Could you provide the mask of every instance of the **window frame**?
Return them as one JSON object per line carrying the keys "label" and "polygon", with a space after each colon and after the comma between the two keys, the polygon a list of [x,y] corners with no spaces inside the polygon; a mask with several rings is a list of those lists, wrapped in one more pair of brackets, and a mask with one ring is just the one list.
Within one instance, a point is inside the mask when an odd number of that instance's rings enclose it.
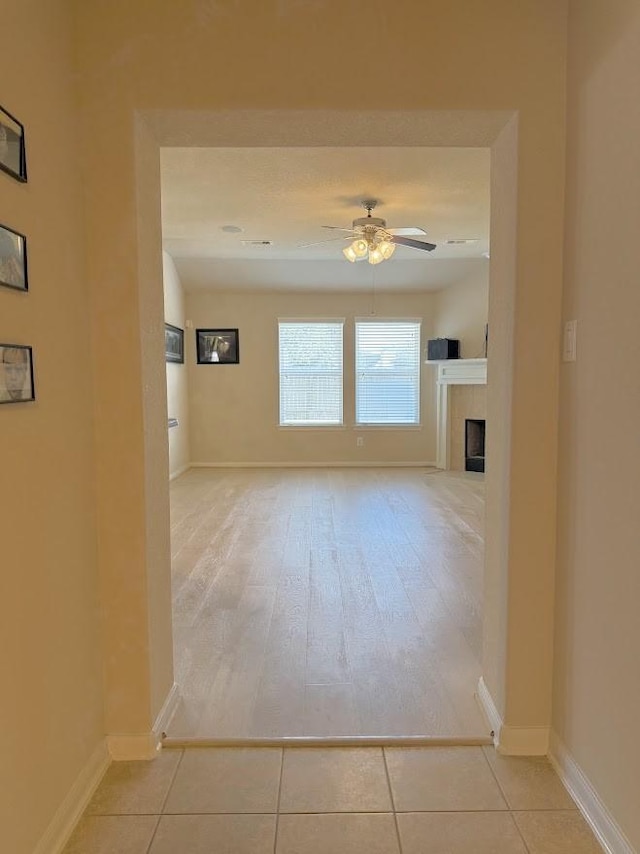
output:
{"label": "window frame", "polygon": [[[422,363],[421,359],[422,335],[422,318],[416,317],[355,317],[354,323],[354,428],[361,430],[374,429],[411,430],[422,429]],[[359,327],[372,326],[376,324],[384,325],[401,324],[411,324],[417,327],[418,339],[416,349],[415,366],[410,376],[414,379],[417,396],[414,421],[359,421],[358,393],[360,374],[365,372],[358,368],[359,350]],[[396,376],[400,377],[402,375],[399,371]]]}
{"label": "window frame", "polygon": [[[285,430],[345,430],[344,409],[344,346],[345,318],[302,318],[278,317],[277,322],[278,352],[278,428]],[[281,332],[281,326],[293,326],[296,325],[302,326],[327,325],[332,325],[340,328],[340,385],[339,396],[340,420],[333,422],[323,422],[313,421],[305,422],[283,421],[283,402]],[[337,375],[337,371],[333,372],[327,371],[327,376]],[[315,376],[310,371],[308,376]]]}

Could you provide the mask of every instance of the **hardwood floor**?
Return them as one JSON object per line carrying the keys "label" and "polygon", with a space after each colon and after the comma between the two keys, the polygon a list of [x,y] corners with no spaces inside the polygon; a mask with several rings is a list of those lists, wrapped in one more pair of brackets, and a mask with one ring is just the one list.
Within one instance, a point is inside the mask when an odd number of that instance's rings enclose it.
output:
{"label": "hardwood floor", "polygon": [[169,736],[231,737],[399,735],[482,736],[488,733],[473,696],[480,673],[484,484],[482,476],[422,469],[191,469],[171,484],[171,503],[175,670],[183,701],[169,729]]}

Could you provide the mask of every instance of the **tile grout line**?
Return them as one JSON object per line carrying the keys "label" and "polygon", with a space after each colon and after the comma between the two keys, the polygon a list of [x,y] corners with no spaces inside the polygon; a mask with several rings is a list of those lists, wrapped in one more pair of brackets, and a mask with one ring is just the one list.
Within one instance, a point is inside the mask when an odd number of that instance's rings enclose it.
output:
{"label": "tile grout line", "polygon": [[273,850],[274,854],[276,854],[277,848],[279,824],[282,787],[283,774],[285,750],[283,747],[281,750],[281,765],[280,770],[278,791],[276,807],[276,819]]}
{"label": "tile grout line", "polygon": [[512,811],[510,809],[509,813],[519,835],[522,841],[527,854],[531,854],[531,850],[528,844]]}
{"label": "tile grout line", "polygon": [[[481,747],[480,749],[483,757],[489,769],[508,808],[508,812],[526,851],[530,854],[530,849],[515,818],[514,813],[509,800],[492,765],[487,756],[485,750]],[[490,748],[494,750],[496,748]]]}
{"label": "tile grout line", "polygon": [[386,778],[389,791],[394,823],[398,845],[399,854],[402,854],[402,845],[400,835],[399,826],[395,803],[387,762],[386,752],[385,748],[382,748],[382,755]]}
{"label": "tile grout line", "polygon": [[491,775],[495,781],[501,795],[506,805],[509,812],[512,810],[511,805],[506,793],[503,788],[497,775],[494,770],[492,765],[487,756],[483,747],[480,747],[480,751],[483,758],[489,769]]}
{"label": "tile grout line", "polygon": [[176,776],[185,754],[183,749],[180,756],[173,773],[166,793],[161,804],[157,822],[147,848],[145,854],[149,854],[153,845],[164,811],[170,792],[175,781]]}
{"label": "tile grout line", "polygon": [[174,771],[166,794],[161,807],[161,814],[163,814],[172,788],[185,755],[185,751],[181,750],[181,755]]}

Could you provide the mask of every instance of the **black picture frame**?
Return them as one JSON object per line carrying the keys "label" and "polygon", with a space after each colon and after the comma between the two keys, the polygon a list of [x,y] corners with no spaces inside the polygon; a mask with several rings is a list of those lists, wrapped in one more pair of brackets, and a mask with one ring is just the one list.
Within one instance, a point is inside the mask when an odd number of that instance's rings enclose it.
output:
{"label": "black picture frame", "polygon": [[5,404],[31,402],[35,400],[35,394],[32,347],[18,344],[0,344],[0,405]]}
{"label": "black picture frame", "polygon": [[184,332],[181,328],[165,323],[165,356],[166,362],[179,363],[184,364]]}
{"label": "black picture frame", "polygon": [[23,183],[27,183],[27,176],[24,127],[15,117],[4,108],[0,106],[0,170]]}
{"label": "black picture frame", "polygon": [[28,291],[27,241],[26,236],[7,226],[0,224],[0,285],[24,292]]}
{"label": "black picture frame", "polygon": [[239,336],[237,328],[210,328],[206,329],[196,329],[196,344],[197,364],[215,365],[239,363]]}

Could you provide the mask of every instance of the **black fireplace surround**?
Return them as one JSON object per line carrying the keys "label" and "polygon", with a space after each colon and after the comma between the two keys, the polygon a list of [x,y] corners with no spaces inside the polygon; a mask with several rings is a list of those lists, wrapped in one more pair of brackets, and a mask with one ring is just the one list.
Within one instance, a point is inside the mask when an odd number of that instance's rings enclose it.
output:
{"label": "black fireplace surround", "polygon": [[486,421],[482,419],[465,419],[465,471],[481,472],[485,472],[485,439]]}

